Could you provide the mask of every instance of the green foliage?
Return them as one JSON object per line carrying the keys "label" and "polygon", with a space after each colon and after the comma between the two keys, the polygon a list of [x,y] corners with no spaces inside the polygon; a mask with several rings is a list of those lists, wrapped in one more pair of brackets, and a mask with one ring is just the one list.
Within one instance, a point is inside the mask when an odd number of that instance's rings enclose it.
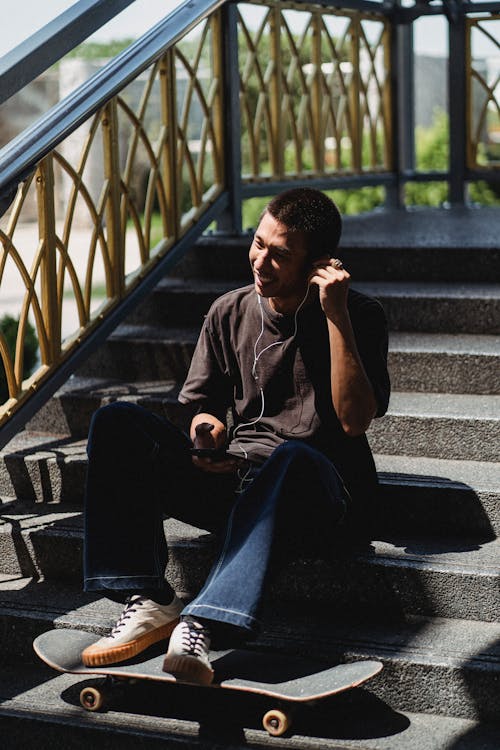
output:
{"label": "green foliage", "polygon": [[448,166],[449,156],[449,125],[448,114],[443,110],[436,108],[434,111],[433,125],[429,129],[419,125],[415,132],[416,154],[416,165],[418,170],[426,171],[439,170],[446,170]]}
{"label": "green foliage", "polygon": [[131,38],[111,40],[108,42],[85,42],[79,45],[67,54],[65,58],[76,58],[90,60],[109,59],[117,55],[124,49],[132,44],[134,40]]}
{"label": "green foliage", "polygon": [[[374,187],[365,187],[357,189],[340,189],[324,192],[336,203],[342,215],[350,215],[372,210],[377,207],[383,205],[385,197],[385,189],[381,186]],[[242,207],[242,224],[244,230],[257,229],[261,214],[272,196],[258,197],[245,200]]]}
{"label": "green foliage", "polygon": [[438,207],[443,205],[448,199],[448,183],[436,181],[437,182],[423,183],[412,182],[406,183],[404,190],[405,200],[406,205],[411,206],[421,206]]}
{"label": "green foliage", "polygon": [[378,207],[383,205],[385,200],[385,189],[381,186],[367,186],[356,189],[349,189],[326,191],[327,193],[334,201],[343,215],[354,215],[373,210]]}
{"label": "green foliage", "polygon": [[469,185],[469,198],[471,202],[479,205],[492,206],[500,206],[500,185],[490,185],[485,181],[478,181]]}
{"label": "green foliage", "polygon": [[[416,131],[416,161],[417,169],[424,171],[442,170],[447,171],[449,162],[449,121],[448,114],[442,110],[436,109],[434,115],[434,122],[430,128],[418,127]],[[405,187],[405,201],[407,205],[416,205],[436,207],[442,206],[448,199],[448,186],[446,182],[437,181],[430,183],[407,183]],[[469,197],[470,201],[479,205],[500,205],[500,192],[498,187],[496,188],[484,181],[478,181],[469,185]]]}
{"label": "green foliage", "polygon": [[244,230],[256,229],[259,223],[260,217],[271,197],[270,195],[266,197],[258,197],[244,200],[242,204],[242,225]]}
{"label": "green foliage", "polygon": [[[449,154],[449,130],[447,113],[437,107],[434,112],[434,120],[432,126],[428,128],[417,126],[415,133],[416,165],[418,171],[444,171],[448,170]],[[446,182],[438,181],[430,183],[421,183],[413,182],[405,184],[405,204],[414,205],[436,207],[443,205],[448,199],[448,186]]]}
{"label": "green foliage", "polygon": [[[37,362],[38,350],[38,343],[35,331],[32,325],[28,322],[25,332],[24,345],[23,379],[27,378],[33,371]],[[14,360],[19,321],[10,315],[6,314],[0,320],[0,329],[5,337],[11,358]],[[0,367],[0,403],[6,402],[8,396],[7,380],[3,367]]]}
{"label": "green foliage", "polygon": [[[432,126],[428,128],[418,127],[415,134],[416,148],[416,166],[419,171],[447,171],[449,160],[449,133],[448,114],[442,110],[436,109]],[[337,204],[341,213],[345,215],[363,213],[384,204],[384,189],[380,186],[353,189],[326,191]],[[443,205],[448,199],[448,185],[445,181],[425,182],[427,183],[412,182],[405,184],[405,201],[407,205],[438,207]],[[500,206],[500,186],[486,181],[479,181],[469,184],[469,198],[471,202],[480,205]],[[267,202],[268,198],[254,198],[244,202],[243,211],[244,227],[256,227],[261,213]]]}

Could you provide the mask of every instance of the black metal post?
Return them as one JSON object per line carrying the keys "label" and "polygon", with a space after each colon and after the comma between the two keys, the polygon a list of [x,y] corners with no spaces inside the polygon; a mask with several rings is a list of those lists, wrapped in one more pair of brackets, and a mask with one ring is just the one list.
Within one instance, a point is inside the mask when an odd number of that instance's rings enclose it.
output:
{"label": "black metal post", "polygon": [[240,102],[240,83],[238,49],[238,29],[237,25],[238,13],[236,4],[229,3],[222,8],[222,27],[224,38],[223,52],[225,127],[225,172],[226,186],[229,197],[229,204],[227,208],[217,221],[217,229],[222,232],[238,234],[242,232],[242,218],[241,207],[242,201],[241,168],[241,125]]}
{"label": "black metal post", "polygon": [[449,92],[449,131],[450,155],[449,200],[452,205],[463,205],[466,197],[465,173],[466,167],[466,103],[465,99],[466,83],[466,18],[460,3],[456,13],[449,17],[449,68],[448,72]]}
{"label": "black metal post", "polygon": [[391,207],[404,207],[404,202],[402,173],[415,170],[415,154],[414,131],[415,118],[414,113],[414,68],[413,25],[409,23],[397,23],[393,21],[391,40],[391,75],[392,97],[392,151],[393,169],[397,176],[396,183],[393,188],[388,188],[386,192],[386,206]]}

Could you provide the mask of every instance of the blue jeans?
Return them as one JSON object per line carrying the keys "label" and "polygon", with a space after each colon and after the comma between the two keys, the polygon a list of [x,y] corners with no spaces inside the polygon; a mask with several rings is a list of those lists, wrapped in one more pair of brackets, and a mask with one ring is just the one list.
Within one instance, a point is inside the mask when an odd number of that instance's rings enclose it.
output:
{"label": "blue jeans", "polygon": [[332,463],[318,451],[299,441],[289,441],[277,448],[263,466],[252,470],[252,481],[242,494],[236,494],[239,482],[235,475],[219,475],[201,471],[192,464],[189,438],[171,423],[133,404],[118,402],[97,410],[92,420],[88,444],[88,466],[85,507],[84,572],[85,591],[149,591],[167,586],[164,575],[169,553],[163,531],[163,518],[169,516],[215,533],[220,537],[220,553],[202,590],[182,612],[228,626],[241,632],[255,631],[259,628],[258,612],[271,554],[277,548],[298,557],[307,545],[313,545],[321,538],[327,542],[335,526],[344,516],[348,500],[344,487]]}

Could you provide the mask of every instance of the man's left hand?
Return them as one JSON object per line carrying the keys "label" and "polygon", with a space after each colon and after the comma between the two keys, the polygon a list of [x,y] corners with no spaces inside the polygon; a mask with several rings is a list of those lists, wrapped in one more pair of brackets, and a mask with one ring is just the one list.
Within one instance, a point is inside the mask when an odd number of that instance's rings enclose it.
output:
{"label": "man's left hand", "polygon": [[321,306],[326,316],[333,322],[341,318],[345,317],[347,310],[347,296],[349,287],[350,275],[339,260],[334,258],[325,258],[314,262],[312,271],[309,280],[311,284],[316,284],[319,289],[319,298]]}

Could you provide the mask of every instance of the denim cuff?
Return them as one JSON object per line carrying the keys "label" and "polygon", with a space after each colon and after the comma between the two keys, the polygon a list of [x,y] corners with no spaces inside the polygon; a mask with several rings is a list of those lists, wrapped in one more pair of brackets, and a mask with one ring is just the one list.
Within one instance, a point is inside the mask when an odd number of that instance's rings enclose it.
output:
{"label": "denim cuff", "polygon": [[201,604],[191,603],[186,606],[182,613],[183,616],[188,615],[214,621],[232,625],[248,632],[254,632],[260,628],[260,621],[250,615],[244,613],[207,604]]}

